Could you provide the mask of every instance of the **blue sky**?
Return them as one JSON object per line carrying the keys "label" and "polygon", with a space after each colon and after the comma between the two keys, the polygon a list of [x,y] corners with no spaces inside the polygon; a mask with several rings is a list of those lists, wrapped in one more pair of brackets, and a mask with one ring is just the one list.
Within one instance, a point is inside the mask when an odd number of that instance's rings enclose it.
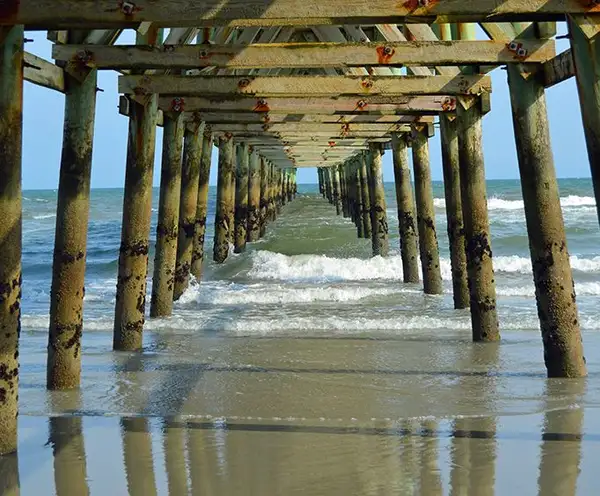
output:
{"label": "blue sky", "polygon": [[[64,109],[64,96],[56,92],[25,83],[24,97],[23,184],[24,189],[56,189],[58,185]],[[92,176],[92,188],[123,187],[125,174],[124,170],[127,136],[127,118],[118,114],[117,74],[111,71],[100,73],[98,86],[104,91],[98,93]],[[575,81],[571,79],[547,91],[548,110],[556,168],[558,177],[586,177],[590,175]],[[513,131],[506,71],[497,69],[493,74],[492,111],[484,118],[484,149],[488,179],[508,179],[519,178]],[[26,45],[26,49],[49,60],[51,47],[44,33],[28,33],[27,37],[35,41]],[[442,180],[439,134],[430,141],[432,174],[434,180]],[[156,163],[154,184],[158,186],[159,181],[162,132],[159,127],[157,134]],[[298,176],[298,183],[316,183],[316,169],[300,169]],[[390,153],[384,155],[384,180],[389,181],[394,180]],[[558,40],[558,52],[568,48],[568,40]],[[216,160],[212,160],[214,165],[211,172],[211,184],[216,184]],[[125,33],[119,43],[132,42],[133,33]],[[564,26],[559,29],[564,33]]]}

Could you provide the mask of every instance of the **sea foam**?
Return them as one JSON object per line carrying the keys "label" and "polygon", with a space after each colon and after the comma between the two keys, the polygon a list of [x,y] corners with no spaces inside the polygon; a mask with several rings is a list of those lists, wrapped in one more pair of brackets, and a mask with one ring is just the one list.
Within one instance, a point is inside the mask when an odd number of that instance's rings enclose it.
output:
{"label": "sea foam", "polygon": [[[311,282],[396,280],[402,280],[402,261],[400,255],[392,256],[387,258],[375,257],[370,259],[348,258],[334,258],[322,255],[307,255],[287,256],[282,254],[266,251],[260,251],[252,253],[252,266],[248,273],[248,278],[260,280],[302,281]],[[527,274],[532,274],[531,259],[524,257],[515,256],[494,256],[494,267],[496,272]],[[576,271],[591,273],[600,272],[600,257],[586,258],[571,256],[571,267]],[[443,280],[451,281],[451,270],[450,261],[446,259],[441,259],[440,264]]]}
{"label": "sea foam", "polygon": [[[524,210],[524,204],[523,200],[508,200],[495,197],[488,198],[488,210]],[[596,204],[594,197],[570,195],[565,197],[561,197],[561,204],[563,208],[582,207],[594,207]],[[434,205],[439,208],[445,208],[445,199],[441,198],[434,198]]]}

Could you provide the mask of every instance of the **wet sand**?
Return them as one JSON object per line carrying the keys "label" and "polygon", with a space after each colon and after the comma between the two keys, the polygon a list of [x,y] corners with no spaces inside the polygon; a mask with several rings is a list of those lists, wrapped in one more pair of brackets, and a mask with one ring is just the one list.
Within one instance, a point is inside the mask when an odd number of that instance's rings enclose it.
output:
{"label": "wet sand", "polygon": [[[21,390],[20,443],[18,457],[0,458],[0,494],[50,494],[67,495],[104,494],[282,495],[339,496],[354,495],[591,495],[597,492],[595,473],[600,455],[600,369],[595,361],[588,360],[590,376],[586,381],[546,380],[538,332],[504,332],[502,344],[472,344],[466,331],[406,332],[396,336],[346,336],[315,338],[283,330],[268,337],[161,330],[147,333],[143,354],[110,353],[110,333],[93,331],[85,335],[82,391],[46,393],[44,333],[26,331]],[[588,357],[600,356],[600,338],[592,332],[584,337]]]}

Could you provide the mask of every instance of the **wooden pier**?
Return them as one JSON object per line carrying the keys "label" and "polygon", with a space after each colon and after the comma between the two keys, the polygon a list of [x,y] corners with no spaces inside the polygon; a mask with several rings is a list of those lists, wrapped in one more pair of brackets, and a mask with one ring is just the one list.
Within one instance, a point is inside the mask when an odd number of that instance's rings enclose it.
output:
{"label": "wooden pier", "polygon": [[[587,0],[420,0],[367,2],[260,0],[239,2],[171,0],[0,0],[0,216],[0,440],[0,455],[16,450],[21,281],[21,151],[23,80],[65,93],[65,114],[51,296],[47,381],[50,390],[80,387],[84,284],[97,73],[101,70],[119,70],[120,113],[129,120],[124,204],[114,327],[114,350],[140,351],[145,319],[156,126],[164,126],[161,178],[151,317],[170,315],[173,301],[185,291],[191,275],[200,280],[205,253],[208,183],[213,146],[219,149],[217,199],[213,256],[215,263],[226,263],[232,243],[238,253],[264,235],[285,204],[295,199],[297,167],[318,167],[319,190],[338,212],[356,222],[358,237],[371,238],[374,256],[387,256],[389,250],[387,214],[382,175],[382,154],[393,153],[403,268],[407,284],[419,281],[418,251],[426,294],[440,294],[442,287],[429,164],[429,141],[438,122],[440,126],[455,308],[470,307],[474,341],[500,340],[482,144],[482,120],[490,109],[491,71],[506,65],[546,368],[550,377],[584,377],[586,373],[578,314],[548,129],[544,89],[576,76],[597,203],[600,209],[600,114],[598,41],[600,6]],[[45,30],[53,44],[54,63],[24,52],[25,31]],[[557,55],[554,40],[557,22],[568,22],[572,50]],[[136,45],[114,46],[123,28],[137,31]],[[476,40],[474,23],[479,23],[489,40]],[[409,147],[413,155],[415,192],[408,164]]]}

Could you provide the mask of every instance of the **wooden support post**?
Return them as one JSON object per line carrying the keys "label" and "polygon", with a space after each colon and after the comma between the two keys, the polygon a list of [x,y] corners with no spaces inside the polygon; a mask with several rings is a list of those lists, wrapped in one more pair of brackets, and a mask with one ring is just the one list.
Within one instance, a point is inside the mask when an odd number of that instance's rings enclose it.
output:
{"label": "wooden support post", "polygon": [[333,188],[332,179],[331,168],[328,167],[323,169],[323,172],[325,184],[325,196],[329,203],[333,205]]}
{"label": "wooden support post", "polygon": [[443,288],[439,256],[439,252],[435,222],[435,215],[429,158],[429,149],[428,138],[424,131],[415,129],[413,133],[412,149],[415,180],[417,218],[421,264],[423,276],[424,293],[434,295],[443,293]]}
{"label": "wooden support post", "polygon": [[478,103],[461,99],[457,107],[458,123],[457,127],[459,152],[461,195],[465,236],[465,245],[470,297],[470,308],[474,341],[498,341],[500,337],[496,305],[496,293],[489,225],[482,137],[482,115]]}
{"label": "wooden support post", "polygon": [[508,66],[508,72],[513,118],[523,197],[536,292],[537,305],[544,347],[544,359],[549,377],[582,377],[587,375],[578,313],[558,187],[555,171],[551,145],[544,87],[536,77],[524,77],[521,66],[516,64]]}
{"label": "wooden support post", "polygon": [[330,170],[332,181],[332,193],[333,203],[336,209],[336,215],[342,215],[341,198],[340,175],[338,166],[333,166]]}
{"label": "wooden support post", "polygon": [[592,33],[589,37],[580,25],[586,20],[567,16],[570,34],[572,52],[584,130],[592,178],[598,216],[600,221],[600,40],[600,34]]}
{"label": "wooden support post", "polygon": [[281,197],[281,201],[282,207],[286,205],[288,201],[288,187],[289,173],[288,169],[284,169],[281,171],[282,177],[282,181],[280,191]]}
{"label": "wooden support post", "polygon": [[247,144],[242,144],[238,146],[237,155],[236,176],[235,211],[235,222],[234,249],[235,253],[241,253],[245,251],[247,239],[248,217],[248,193],[249,171],[249,152]]}
{"label": "wooden support post", "polygon": [[172,315],[173,295],[177,254],[177,243],[181,186],[182,152],[184,132],[183,114],[165,114],[164,119],[163,142],[160,193],[155,258],[151,301],[150,316],[155,317]]}
{"label": "wooden support post", "polygon": [[392,139],[395,184],[397,204],[401,255],[403,268],[403,279],[405,283],[419,283],[418,233],[411,178],[408,156],[407,144],[405,136],[394,133]]}
{"label": "wooden support post", "polygon": [[446,212],[452,275],[454,308],[459,309],[469,308],[469,292],[467,276],[467,265],[465,247],[465,241],[460,184],[460,173],[457,130],[456,118],[440,115],[440,128]]}
{"label": "wooden support post", "polygon": [[198,282],[200,280],[202,273],[205,249],[204,249],[208,207],[209,180],[212,161],[213,139],[212,133],[205,128],[202,146],[202,154],[201,158],[195,222],[194,235],[194,242],[192,258],[191,272]]}
{"label": "wooden support post", "polygon": [[363,208],[362,210],[363,222],[363,233],[365,239],[370,239],[372,235],[371,212],[371,195],[367,167],[367,158],[366,153],[361,153],[358,158],[359,162],[359,166],[361,195]]}
{"label": "wooden support post", "polygon": [[122,232],[121,237],[114,326],[113,346],[115,350],[132,351],[142,349],[142,335],[145,317],[145,307],[152,196],[152,184],[154,160],[157,107],[157,95],[150,95],[144,105],[131,100],[130,109],[126,171],[124,194]]}
{"label": "wooden support post", "polygon": [[344,218],[349,218],[348,199],[347,183],[345,163],[338,166],[340,178],[340,197],[342,212]]}
{"label": "wooden support post", "polygon": [[232,170],[230,186],[229,191],[229,197],[228,201],[231,207],[228,213],[228,224],[229,228],[227,232],[227,240],[230,245],[234,243],[235,230],[234,226],[235,220],[235,202],[236,180],[237,158],[237,147],[234,142],[232,154]]}
{"label": "wooden support post", "polygon": [[253,149],[250,154],[249,161],[249,186],[248,209],[248,233],[247,240],[250,242],[258,241],[260,234],[260,212],[261,208],[260,201],[260,188],[261,184],[260,169],[260,158],[256,150]]}
{"label": "wooden support post", "polygon": [[233,206],[231,190],[232,184],[232,180],[231,176],[234,175],[234,146],[232,136],[224,136],[219,139],[218,181],[217,182],[217,199],[215,221],[213,256],[214,261],[219,264],[224,263],[228,256],[229,252],[229,233],[233,228]]}
{"label": "wooden support post", "polygon": [[287,188],[288,202],[292,202],[295,198],[295,184],[296,170],[294,169],[290,169],[288,175]]}
{"label": "wooden support post", "polygon": [[180,202],[177,249],[177,260],[175,274],[174,292],[173,296],[174,300],[178,300],[188,287],[191,268],[194,241],[198,196],[199,181],[202,155],[204,123],[194,121],[185,129]]}
{"label": "wooden support post", "polygon": [[87,238],[90,197],[90,188],[96,95],[97,71],[92,69],[80,80],[66,74],[66,88],[63,139],[58,197],[51,296],[47,370],[47,388],[53,390],[79,388],[81,372],[81,342],[83,326],[83,309]]}
{"label": "wooden support post", "polygon": [[356,200],[355,181],[355,161],[353,157],[347,161],[345,165],[346,173],[346,177],[348,196],[348,204],[349,216],[356,227],[357,221],[356,210],[356,206],[357,198]]}
{"label": "wooden support post", "polygon": [[23,60],[24,31],[22,26],[0,28],[0,210],[2,217],[0,224],[0,369],[2,373],[0,377],[0,456],[17,451],[17,429],[19,368],[18,351],[20,329],[21,277],[22,190],[21,181],[22,159]]}
{"label": "wooden support post", "polygon": [[357,237],[360,239],[365,238],[365,228],[363,212],[364,210],[364,202],[362,193],[361,171],[362,161],[360,157],[354,160],[353,165],[353,179],[356,198],[355,205],[355,212],[357,232]]}
{"label": "wooden support post", "polygon": [[275,166],[270,162],[268,167],[269,175],[269,180],[268,184],[269,192],[269,214],[268,216],[269,222],[274,222],[277,217],[277,208],[276,204],[277,200],[276,196],[276,187],[277,183],[276,170]]}
{"label": "wooden support post", "polygon": [[370,143],[370,168],[372,184],[371,210],[372,228],[372,246],[373,256],[378,256],[387,257],[389,252],[388,227],[382,164],[382,152],[381,145],[377,143]]}
{"label": "wooden support post", "polygon": [[260,238],[264,237],[268,221],[269,209],[269,201],[268,194],[269,196],[268,181],[268,167],[266,159],[264,157],[260,157],[260,208],[261,212],[260,219]]}
{"label": "wooden support post", "polygon": [[282,179],[283,171],[278,167],[274,165],[274,193],[275,211],[277,217],[281,213],[282,203]]}
{"label": "wooden support post", "polygon": [[324,197],[322,198],[326,198],[323,169],[321,168],[317,168],[318,177],[319,193]]}

